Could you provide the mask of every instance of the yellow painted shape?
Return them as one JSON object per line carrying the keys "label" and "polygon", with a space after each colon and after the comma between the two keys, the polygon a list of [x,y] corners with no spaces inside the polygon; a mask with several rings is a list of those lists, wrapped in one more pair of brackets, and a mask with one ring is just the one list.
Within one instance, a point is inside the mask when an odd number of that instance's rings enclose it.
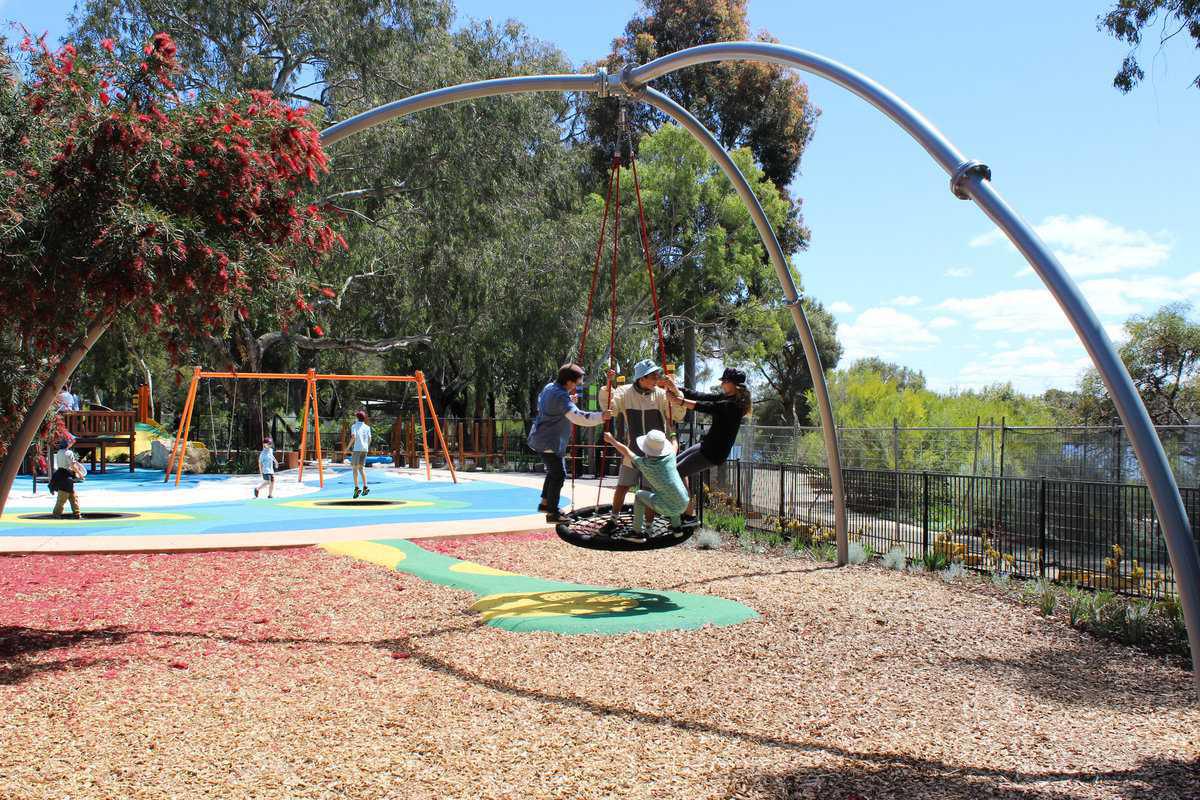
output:
{"label": "yellow painted shape", "polygon": [[450,571],[455,572],[481,575],[500,576],[514,576],[518,574],[472,562],[460,562],[449,567]]}
{"label": "yellow painted shape", "polygon": [[[62,519],[22,519],[20,515],[47,513],[51,510],[48,508],[44,510],[36,510],[24,509],[5,514],[0,518],[0,522],[21,525],[79,525],[89,520],[75,520],[69,516]],[[166,521],[189,520],[194,518],[189,515],[163,512],[144,512],[121,512],[137,514],[136,516],[115,519],[91,520],[97,523],[121,524],[154,521]],[[66,513],[70,514],[68,505]],[[84,508],[84,512],[91,510]]]}
{"label": "yellow painted shape", "polygon": [[342,542],[330,542],[319,545],[322,549],[334,554],[347,556],[391,569],[399,562],[406,558],[406,554],[401,550],[390,546],[368,541],[344,541]]}
{"label": "yellow painted shape", "polygon": [[471,610],[480,613],[486,621],[498,618],[564,616],[578,616],[596,613],[618,613],[632,610],[640,604],[637,599],[608,592],[589,590],[550,591],[494,594],[482,597],[473,604]]}

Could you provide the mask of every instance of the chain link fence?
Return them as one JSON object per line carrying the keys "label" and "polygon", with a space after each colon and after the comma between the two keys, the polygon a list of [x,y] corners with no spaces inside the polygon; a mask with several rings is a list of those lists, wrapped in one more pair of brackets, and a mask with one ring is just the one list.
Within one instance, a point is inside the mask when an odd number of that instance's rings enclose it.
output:
{"label": "chain link fence", "polygon": [[[840,428],[837,434],[844,469],[932,472],[955,475],[1026,478],[1051,478],[1073,481],[1137,484],[1144,483],[1134,451],[1122,426],[1082,427],[1041,427],[1011,426],[1001,423],[958,428]],[[758,464],[795,464],[827,467],[821,430],[816,427],[776,427],[745,425],[739,436],[737,457]],[[1179,486],[1200,487],[1200,426],[1158,426],[1157,430]]]}

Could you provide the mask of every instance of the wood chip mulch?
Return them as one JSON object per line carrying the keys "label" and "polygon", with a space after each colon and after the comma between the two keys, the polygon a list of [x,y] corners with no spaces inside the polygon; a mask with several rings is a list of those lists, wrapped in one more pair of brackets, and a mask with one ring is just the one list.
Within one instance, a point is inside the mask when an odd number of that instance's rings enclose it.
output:
{"label": "wood chip mulch", "polygon": [[1200,798],[1200,709],[1187,671],[1111,643],[1096,641],[1028,609],[928,577],[729,550],[615,554],[575,549],[550,536],[429,541],[425,546],[512,571],[565,581],[715,594],[753,606],[763,618],[730,628],[607,637],[512,633],[488,627],[467,611],[471,595],[313,549],[164,555],[25,556],[0,559],[0,798],[843,798]]}

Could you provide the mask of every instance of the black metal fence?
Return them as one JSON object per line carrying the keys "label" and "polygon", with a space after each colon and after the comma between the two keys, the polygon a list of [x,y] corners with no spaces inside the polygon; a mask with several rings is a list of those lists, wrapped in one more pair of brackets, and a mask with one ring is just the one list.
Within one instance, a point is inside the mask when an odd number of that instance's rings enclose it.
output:
{"label": "black metal fence", "polygon": [[[969,567],[988,572],[1003,571],[1015,577],[1044,578],[1133,595],[1157,596],[1174,591],[1173,573],[1147,489],[1144,485],[1060,480],[1048,478],[1006,478],[919,472],[848,469],[843,471],[850,537],[880,554],[899,546],[913,560],[938,552]],[[708,488],[722,492],[745,515],[749,528],[778,529],[781,521],[791,520],[832,529],[834,517],[829,471],[824,467],[793,464],[761,464],[734,460],[710,472]],[[1200,490],[1187,488],[1181,490],[1193,531],[1200,530]]]}

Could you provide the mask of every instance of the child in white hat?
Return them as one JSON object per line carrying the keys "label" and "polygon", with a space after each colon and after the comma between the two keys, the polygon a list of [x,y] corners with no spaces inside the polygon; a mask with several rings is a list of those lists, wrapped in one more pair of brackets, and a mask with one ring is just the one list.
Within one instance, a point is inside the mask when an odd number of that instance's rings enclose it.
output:
{"label": "child in white hat", "polygon": [[651,523],[655,512],[669,517],[673,528],[680,528],[682,524],[680,516],[687,506],[689,499],[687,490],[677,470],[675,446],[663,431],[655,429],[637,438],[637,445],[645,455],[640,457],[609,433],[605,434],[605,440],[633,465],[653,491],[644,489],[636,492],[633,517],[633,535],[625,538],[635,541],[646,541],[643,535],[644,525]]}

